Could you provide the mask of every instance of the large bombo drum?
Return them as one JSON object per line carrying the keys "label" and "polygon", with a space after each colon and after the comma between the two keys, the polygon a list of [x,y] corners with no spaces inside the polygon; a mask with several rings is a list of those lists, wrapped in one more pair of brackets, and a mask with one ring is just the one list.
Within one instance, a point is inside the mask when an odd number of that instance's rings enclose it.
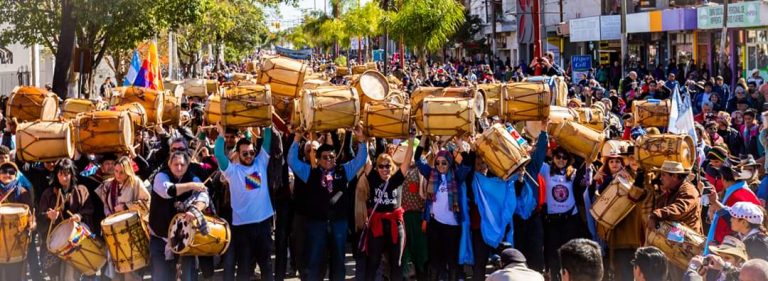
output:
{"label": "large bombo drum", "polygon": [[[422,122],[420,120],[422,115],[421,110],[423,105],[422,102],[424,98],[431,96],[438,97],[443,96],[444,88],[440,87],[418,87],[411,93],[410,98],[411,109],[412,113],[411,114],[416,120],[418,124]],[[421,128],[421,125],[418,127]]]}
{"label": "large bombo drum", "polygon": [[418,127],[420,118],[422,124],[419,128],[423,133],[439,136],[454,136],[458,134],[468,133],[474,135],[475,133],[475,122],[476,118],[475,107],[475,98],[443,97],[426,97],[422,102],[422,116],[416,116],[415,119]]}
{"label": "large bombo drum", "polygon": [[305,76],[308,71],[307,64],[300,61],[284,57],[274,57],[263,60],[261,71],[259,74],[258,83],[266,85],[269,84],[273,94],[278,95],[286,96],[294,98],[298,96],[304,83]]}
{"label": "large bombo drum", "polygon": [[669,117],[671,106],[669,98],[664,100],[642,100],[634,101],[632,105],[632,111],[636,122],[644,127],[667,127],[669,124]]}
{"label": "large bombo drum", "polygon": [[409,136],[410,124],[410,105],[406,105],[390,103],[383,101],[371,101],[366,104],[363,116],[365,133],[368,136],[384,138],[406,138]]}
{"label": "large bombo drum", "polygon": [[476,119],[478,119],[484,115],[486,110],[486,101],[485,97],[483,93],[479,92],[472,88],[464,87],[448,87],[443,90],[442,96],[445,97],[474,98],[474,100],[472,109],[475,115]]}
{"label": "large bombo drum", "polygon": [[661,221],[658,228],[647,231],[645,244],[648,246],[654,246],[660,249],[667,257],[671,263],[679,268],[683,269],[687,268],[690,261],[693,257],[702,253],[704,249],[706,237],[687,227],[679,223],[675,222]]}
{"label": "large bombo drum", "polygon": [[695,157],[696,149],[692,138],[687,135],[662,134],[660,135],[646,135],[641,137],[636,141],[635,150],[635,157],[644,168],[649,169],[661,167],[665,159],[682,163],[684,168],[690,170],[696,162]]}
{"label": "large bombo drum", "polygon": [[221,121],[221,95],[212,95],[208,97],[205,103],[204,112],[205,110],[205,119],[206,123],[210,125],[214,125]]}
{"label": "large bombo drum", "polygon": [[164,95],[162,121],[165,124],[173,126],[179,126],[181,117],[181,97],[169,93],[169,94]]}
{"label": "large bombo drum", "polygon": [[96,105],[91,100],[85,99],[77,99],[72,98],[65,100],[62,109],[61,115],[63,119],[67,120],[75,118],[78,113],[87,112],[96,110]]}
{"label": "large bombo drum", "polygon": [[364,72],[352,82],[352,86],[356,89],[360,97],[361,103],[363,105],[370,101],[377,101],[384,100],[389,91],[389,85],[385,76],[377,71],[373,70],[365,71],[364,65],[362,66]]}
{"label": "large bombo drum", "polygon": [[97,112],[81,113],[74,122],[77,150],[82,153],[92,153],[96,154],[107,153],[126,153],[132,151],[134,137],[132,120],[127,112],[119,111],[95,111]]}
{"label": "large bombo drum", "polygon": [[605,136],[603,133],[597,132],[581,124],[571,121],[563,121],[561,124],[553,123],[549,128],[549,132],[556,140],[557,144],[574,154],[585,159],[589,163],[593,162],[598,156],[605,140]]}
{"label": "large bombo drum", "polygon": [[141,103],[136,102],[127,103],[115,106],[114,109],[116,111],[122,111],[128,113],[132,122],[137,130],[142,127],[146,127],[148,124],[147,111]]}
{"label": "large bombo drum", "polygon": [[16,155],[17,159],[26,162],[42,162],[55,161],[62,158],[70,158],[74,157],[75,147],[74,141],[75,139],[73,125],[68,121],[64,122],[48,121],[36,121],[34,122],[22,123],[18,125],[16,135],[16,145],[17,143]]}
{"label": "large bombo drum", "polygon": [[579,123],[596,131],[601,132],[605,130],[606,113],[602,107],[593,105],[591,108],[581,107],[574,109],[578,115],[577,119]]}
{"label": "large bombo drum", "polygon": [[512,83],[507,85],[507,94],[503,99],[504,105],[502,106],[505,120],[514,121],[533,121],[544,120],[549,116],[549,112],[551,99],[551,95],[548,84],[541,82],[521,82],[519,83]]}
{"label": "large bombo drum", "polygon": [[524,80],[526,82],[542,82],[547,83],[552,94],[551,99],[551,104],[558,106],[566,106],[568,97],[568,87],[564,77],[562,76],[535,76],[533,77],[529,77]]}
{"label": "large bombo drum", "polygon": [[486,102],[486,111],[488,116],[496,116],[503,117],[504,107],[503,97],[507,96],[507,84],[495,83],[493,84],[481,84],[477,85],[477,91],[483,94],[485,98]]}
{"label": "large bombo drum", "polygon": [[83,274],[89,276],[95,275],[99,269],[103,267],[107,260],[104,250],[104,246],[90,230],[86,225],[69,219],[63,221],[50,232],[47,247],[50,252],[70,264]]}
{"label": "large bombo drum", "polygon": [[164,100],[164,92],[142,87],[118,87],[116,89],[119,94],[117,98],[117,103],[114,105],[124,105],[136,102],[142,105],[146,112],[147,125],[161,124],[162,120]]}
{"label": "large bombo drum", "polygon": [[608,240],[610,232],[634,209],[636,203],[629,198],[629,191],[632,186],[632,179],[627,179],[618,175],[602,192],[598,194],[590,210],[592,216],[598,224],[598,232],[603,240]]}
{"label": "large bombo drum", "polygon": [[183,87],[184,91],[184,95],[188,97],[197,97],[204,98],[208,96],[208,93],[206,85],[206,80],[202,79],[189,79],[184,81]]}
{"label": "large bombo drum", "polygon": [[503,179],[506,180],[521,167],[527,164],[531,159],[527,151],[518,141],[522,138],[514,131],[514,136],[507,131],[501,124],[496,124],[488,130],[475,142],[477,154],[483,159],[493,173]]}
{"label": "large bombo drum", "polygon": [[208,216],[204,216],[209,232],[206,236],[200,232],[197,220],[187,221],[185,214],[177,214],[171,221],[168,232],[168,240],[172,252],[184,256],[212,256],[224,254],[230,244],[231,234],[228,223],[222,219]]}
{"label": "large bombo drum", "polygon": [[129,210],[110,215],[101,222],[103,236],[108,248],[110,258],[115,266],[117,272],[122,273],[132,272],[142,268],[148,266],[150,262],[149,251],[149,232],[138,211]]}
{"label": "large bombo drum", "polygon": [[272,123],[272,116],[273,110],[270,90],[268,86],[256,85],[251,86],[240,86],[226,90],[225,94],[221,97],[221,122],[223,126],[235,128],[258,127],[270,126]]}
{"label": "large bombo drum", "polygon": [[29,225],[29,209],[28,205],[13,203],[0,204],[0,239],[2,239],[2,243],[0,243],[0,264],[16,263],[24,260],[28,251],[29,236],[27,232]]}
{"label": "large bombo drum", "polygon": [[10,118],[16,118],[18,122],[42,120],[55,120],[59,111],[58,97],[53,93],[41,88],[25,86],[15,88],[7,102],[6,109],[6,115]]}
{"label": "large bombo drum", "polygon": [[353,128],[360,122],[360,102],[355,88],[343,87],[324,87],[313,90],[305,91],[302,95],[301,102],[304,128],[308,131],[326,131],[335,130],[341,128]]}

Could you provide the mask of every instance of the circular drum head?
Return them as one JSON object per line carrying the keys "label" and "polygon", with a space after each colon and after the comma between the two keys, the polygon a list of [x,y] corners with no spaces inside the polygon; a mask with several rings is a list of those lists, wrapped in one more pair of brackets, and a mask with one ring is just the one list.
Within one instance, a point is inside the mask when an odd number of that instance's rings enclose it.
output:
{"label": "circular drum head", "polygon": [[193,223],[185,219],[184,214],[179,214],[181,215],[176,215],[169,226],[168,241],[170,244],[171,250],[176,253],[181,253],[185,251],[187,245],[190,245],[193,238],[195,234],[194,225]]}
{"label": "circular drum head", "polygon": [[301,110],[301,123],[304,129],[308,130],[315,129],[311,127],[314,125],[314,111],[313,106],[315,98],[316,91],[306,91],[302,97],[300,106]]}
{"label": "circular drum head", "polygon": [[369,98],[375,100],[383,100],[386,96],[389,90],[389,85],[387,82],[386,77],[376,71],[365,71],[359,78],[359,83],[362,90],[365,95]]}
{"label": "circular drum head", "polygon": [[2,204],[4,205],[0,205],[0,215],[14,215],[25,214],[28,212],[28,208],[25,208],[25,206],[16,206],[16,204]]}
{"label": "circular drum head", "polygon": [[120,213],[112,215],[102,220],[101,225],[104,226],[109,226],[118,223],[123,222],[132,218],[134,218],[138,219],[138,215],[139,216],[137,211],[125,211]]}
{"label": "circular drum head", "polygon": [[476,117],[478,117],[478,118],[483,116],[486,110],[486,103],[485,96],[480,92],[476,92],[475,94],[473,111],[474,111]]}
{"label": "circular drum head", "polygon": [[70,242],[70,238],[75,230],[76,225],[77,224],[70,220],[65,220],[54,229],[50,234],[48,245],[48,249],[52,250],[56,250],[61,249],[67,246]]}

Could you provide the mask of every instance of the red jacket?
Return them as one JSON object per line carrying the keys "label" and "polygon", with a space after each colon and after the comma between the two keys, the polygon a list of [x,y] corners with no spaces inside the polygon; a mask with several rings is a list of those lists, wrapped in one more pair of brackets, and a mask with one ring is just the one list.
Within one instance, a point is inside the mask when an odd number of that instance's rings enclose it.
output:
{"label": "red jacket", "polygon": [[[731,207],[738,202],[750,202],[762,207],[762,204],[754,193],[746,187],[733,192],[724,205]],[[714,240],[719,244],[721,243],[723,238],[728,235],[732,233],[729,222],[722,218],[718,220],[716,227]]]}

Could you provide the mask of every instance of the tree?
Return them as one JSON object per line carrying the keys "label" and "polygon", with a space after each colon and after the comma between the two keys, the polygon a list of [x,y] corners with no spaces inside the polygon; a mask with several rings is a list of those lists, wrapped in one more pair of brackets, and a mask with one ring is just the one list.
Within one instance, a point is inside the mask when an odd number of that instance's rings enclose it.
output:
{"label": "tree", "polygon": [[[354,7],[342,16],[344,22],[345,22],[349,32],[352,37],[373,37],[381,35],[383,31],[382,21],[384,17],[384,10],[381,9],[378,1],[371,1],[362,6]],[[367,44],[368,47],[371,44]],[[358,50],[360,53],[362,50]]]}
{"label": "tree", "polygon": [[405,0],[399,10],[392,19],[390,33],[401,35],[405,44],[413,48],[419,56],[422,67],[426,75],[426,57],[427,53],[439,50],[458,29],[465,21],[463,6],[455,0]]}

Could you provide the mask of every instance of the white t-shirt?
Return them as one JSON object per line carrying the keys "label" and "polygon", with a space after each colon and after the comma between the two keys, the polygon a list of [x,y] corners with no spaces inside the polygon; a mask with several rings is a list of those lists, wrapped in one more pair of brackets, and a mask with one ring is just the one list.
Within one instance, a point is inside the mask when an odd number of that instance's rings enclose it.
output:
{"label": "white t-shirt", "polygon": [[564,175],[558,175],[550,176],[550,166],[545,163],[542,167],[540,173],[543,177],[546,184],[546,194],[547,214],[561,214],[573,209],[572,214],[578,214],[578,209],[574,208],[575,204],[575,195],[573,189],[573,181],[575,177],[575,172],[569,179]]}
{"label": "white t-shirt", "polygon": [[250,167],[240,164],[231,162],[224,173],[230,184],[229,186],[231,199],[231,206],[233,211],[232,220],[232,225],[241,225],[261,222],[271,217],[274,212],[271,202],[269,192],[267,172],[267,166],[270,155],[262,148]]}
{"label": "white t-shirt", "polygon": [[437,221],[443,224],[448,225],[458,225],[456,218],[454,214],[451,210],[451,202],[449,202],[449,191],[446,182],[447,182],[446,177],[443,173],[441,176],[441,183],[435,196],[435,201],[432,206],[431,213]]}

